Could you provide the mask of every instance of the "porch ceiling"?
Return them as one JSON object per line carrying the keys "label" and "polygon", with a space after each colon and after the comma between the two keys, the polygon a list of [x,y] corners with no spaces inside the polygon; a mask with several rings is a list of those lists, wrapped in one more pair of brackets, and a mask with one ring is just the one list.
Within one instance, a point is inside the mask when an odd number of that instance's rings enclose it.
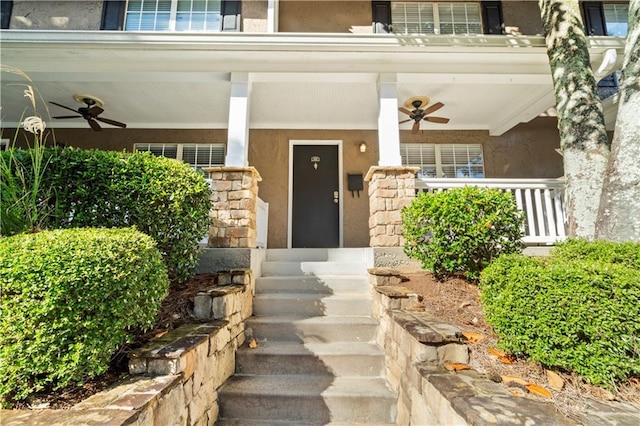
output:
{"label": "porch ceiling", "polygon": [[[407,40],[389,37],[343,35],[335,36],[302,35],[218,36],[206,38],[158,35],[127,35],[122,33],[34,32],[7,31],[2,34],[1,64],[18,68],[29,74],[43,99],[76,108],[72,94],[90,94],[105,101],[103,117],[126,122],[129,128],[227,128],[228,121],[231,72],[248,72],[253,83],[250,99],[250,128],[339,129],[376,129],[378,124],[378,80],[380,73],[396,74],[399,106],[410,96],[422,95],[445,104],[435,115],[451,118],[447,125],[424,122],[423,129],[443,129],[450,130],[485,129],[500,135],[520,122],[528,121],[554,105],[549,68],[542,38],[458,38],[423,40],[417,45],[407,45]],[[1,100],[2,127],[14,127],[27,104],[18,77],[2,72]],[[595,67],[606,48],[622,49],[623,45],[597,39],[591,46]],[[88,127],[82,119],[47,120],[50,128]],[[49,115],[68,115],[65,110],[49,104]],[[398,120],[408,118],[398,112]],[[410,130],[410,122],[400,128]]]}

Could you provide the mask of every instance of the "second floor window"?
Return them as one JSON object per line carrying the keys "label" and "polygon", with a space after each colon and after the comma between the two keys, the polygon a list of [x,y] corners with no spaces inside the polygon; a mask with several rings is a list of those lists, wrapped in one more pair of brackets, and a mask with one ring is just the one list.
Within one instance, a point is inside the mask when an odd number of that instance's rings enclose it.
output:
{"label": "second floor window", "polygon": [[128,0],[124,31],[220,31],[221,23],[221,0]]}
{"label": "second floor window", "polygon": [[419,2],[391,2],[391,19],[393,32],[399,34],[482,34],[482,23],[480,7],[480,3],[441,3]]}

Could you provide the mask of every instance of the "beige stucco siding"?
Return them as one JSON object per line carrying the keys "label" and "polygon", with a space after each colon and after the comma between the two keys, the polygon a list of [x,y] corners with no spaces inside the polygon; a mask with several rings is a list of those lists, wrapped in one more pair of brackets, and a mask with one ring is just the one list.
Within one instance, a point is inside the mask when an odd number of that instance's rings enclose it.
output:
{"label": "beige stucco siding", "polygon": [[529,0],[527,1],[502,1],[503,18],[505,26],[505,30],[507,34],[516,35],[539,35],[543,34],[542,24],[540,11],[537,0]]}
{"label": "beige stucco siding", "polygon": [[101,17],[103,5],[103,1],[32,1],[14,0],[10,25],[10,29],[49,30],[99,30],[101,23]]}
{"label": "beige stucco siding", "polygon": [[[342,140],[343,169],[344,235],[344,247],[368,247],[369,239],[368,221],[369,209],[366,181],[360,197],[354,196],[347,190],[347,174],[361,173],[366,174],[370,167],[378,163],[378,149],[377,130],[289,130],[285,129],[261,130],[250,130],[249,164],[258,170],[263,179],[259,186],[259,197],[269,203],[269,227],[268,242],[270,248],[281,248],[287,245],[289,173],[289,140]],[[490,136],[487,131],[455,131],[437,130],[421,131],[414,136],[408,131],[401,131],[401,142],[406,143],[470,143],[483,145],[486,178],[555,178],[563,175],[562,158],[556,151],[559,146],[559,138],[555,118],[538,118],[529,123],[523,123],[501,136]],[[88,129],[56,129],[56,140],[70,146],[116,150],[132,150],[135,143],[224,143],[227,137],[225,129],[198,130],[156,129],[114,129],[106,128],[101,132],[94,132]],[[366,153],[361,153],[357,147],[363,140],[368,146]],[[4,137],[12,138],[12,130],[6,130]]]}
{"label": "beige stucco siding", "polygon": [[308,1],[286,0],[279,3],[279,32],[286,32],[351,33],[372,33],[372,10],[370,1]]}
{"label": "beige stucco siding", "polygon": [[[369,240],[368,228],[369,208],[366,182],[360,197],[353,197],[347,190],[347,174],[359,173],[366,174],[370,166],[377,163],[377,135],[376,131],[342,130],[252,130],[250,136],[249,163],[259,171],[263,180],[260,184],[259,197],[269,203],[269,232],[268,237],[269,247],[287,247],[289,172],[289,148],[290,140],[342,140],[343,169],[344,233],[344,247],[361,247],[368,246]],[[358,147],[363,140],[369,145],[366,153],[361,153]]]}
{"label": "beige stucco siding", "polygon": [[243,0],[241,6],[242,32],[267,32],[267,10],[268,0]]}

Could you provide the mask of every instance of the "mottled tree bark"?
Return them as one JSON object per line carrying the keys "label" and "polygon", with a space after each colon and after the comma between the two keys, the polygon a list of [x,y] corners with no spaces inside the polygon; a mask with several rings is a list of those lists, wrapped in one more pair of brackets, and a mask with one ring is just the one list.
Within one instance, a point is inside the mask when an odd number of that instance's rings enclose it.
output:
{"label": "mottled tree bark", "polygon": [[597,224],[596,238],[617,241],[631,241],[640,242],[640,0],[631,0],[629,6],[629,26],[625,50],[617,118],[610,159],[605,177]]}
{"label": "mottled tree bark", "polygon": [[597,91],[597,86],[590,63],[587,42],[577,0],[540,0],[539,2],[554,86],[561,146],[563,157],[566,186],[568,226],[568,235],[575,237],[594,238],[596,220],[603,182],[610,146],[606,131],[601,103]]}

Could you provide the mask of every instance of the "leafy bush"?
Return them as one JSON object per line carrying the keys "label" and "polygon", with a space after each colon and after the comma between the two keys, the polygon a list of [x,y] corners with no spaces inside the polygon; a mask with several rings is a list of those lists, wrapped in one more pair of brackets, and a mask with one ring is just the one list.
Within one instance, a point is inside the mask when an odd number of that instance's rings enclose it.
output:
{"label": "leafy bush", "polygon": [[622,243],[609,241],[589,241],[582,239],[569,239],[560,243],[553,248],[552,253],[554,261],[561,260],[569,260],[582,259],[586,261],[599,262],[605,262],[626,265],[635,269],[640,270],[640,247],[637,243],[627,242]]}
{"label": "leafy bush", "polygon": [[608,386],[629,376],[640,374],[640,270],[630,264],[609,262],[605,259],[620,259],[640,252],[640,244],[617,245],[620,249],[616,249],[616,243],[599,243],[571,242],[561,246],[555,255],[548,259],[536,259],[513,255],[500,257],[483,271],[480,283],[482,303],[488,320],[500,338],[499,345],[509,352],[526,354],[533,360],[544,364],[574,371],[591,383]]}
{"label": "leafy bush", "polygon": [[[157,243],[169,271],[170,277],[184,280],[193,274],[198,260],[198,243],[207,232],[209,222],[210,198],[209,186],[202,176],[186,164],[170,159],[154,156],[149,153],[128,153],[108,151],[66,148],[47,150],[47,173],[42,184],[55,190],[50,200],[53,211],[47,218],[44,228],[97,227],[126,227],[134,225],[139,230],[151,236]],[[24,163],[29,164],[29,152],[25,150]]]}
{"label": "leafy bush", "polygon": [[407,207],[402,210],[403,234],[406,240],[404,247],[406,254],[421,261],[423,267],[432,271],[439,278],[449,275],[460,273],[471,279],[477,279],[481,271],[495,258],[501,254],[520,252],[524,246],[521,240],[524,216],[517,208],[513,195],[494,189],[466,187],[436,193],[422,193]]}
{"label": "leafy bush", "polygon": [[0,401],[21,400],[30,393],[50,387],[54,389],[103,373],[108,367],[110,358],[118,346],[128,341],[128,329],[152,327],[168,286],[167,272],[154,241],[149,237],[132,229],[81,229],[46,231],[0,238],[0,281],[2,285],[0,315]]}

